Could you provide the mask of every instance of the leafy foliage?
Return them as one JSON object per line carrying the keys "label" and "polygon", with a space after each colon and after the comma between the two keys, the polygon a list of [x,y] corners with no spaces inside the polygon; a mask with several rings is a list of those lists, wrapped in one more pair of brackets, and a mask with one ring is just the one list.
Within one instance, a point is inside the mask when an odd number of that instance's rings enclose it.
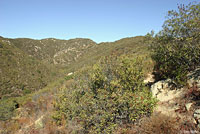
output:
{"label": "leafy foliage", "polygon": [[4,121],[11,118],[13,115],[14,110],[17,108],[18,108],[18,103],[13,99],[3,99],[5,100],[1,100],[0,103],[0,120],[3,120]]}
{"label": "leafy foliage", "polygon": [[159,78],[170,78],[176,81],[178,85],[183,85],[187,80],[186,76],[188,72],[193,70],[200,65],[200,13],[199,15],[200,9],[200,3],[190,4],[186,6],[182,5],[178,6],[178,11],[173,10],[168,12],[168,18],[165,22],[163,26],[163,30],[158,33],[153,39],[152,34],[148,34],[147,37],[152,37],[150,43],[153,46],[151,47],[153,51],[152,58],[156,62],[154,69],[157,73]]}
{"label": "leafy foliage", "polygon": [[56,111],[53,117],[59,123],[66,121],[67,127],[73,124],[74,128],[72,129],[79,133],[112,133],[116,126],[121,125],[127,123],[134,123],[137,119],[146,114],[150,114],[155,103],[155,99],[151,98],[151,94],[148,89],[144,86],[143,82],[144,76],[142,68],[142,59],[135,59],[125,56],[120,57],[122,58],[106,58],[99,63],[94,65],[89,74],[87,74],[78,77],[77,82],[71,89],[67,89],[62,92],[55,103],[55,109]]}

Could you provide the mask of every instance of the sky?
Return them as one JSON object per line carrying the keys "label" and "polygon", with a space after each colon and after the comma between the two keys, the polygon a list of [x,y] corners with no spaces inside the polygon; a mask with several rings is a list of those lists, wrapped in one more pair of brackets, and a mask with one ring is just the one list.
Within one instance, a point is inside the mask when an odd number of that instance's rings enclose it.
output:
{"label": "sky", "polygon": [[118,40],[122,38],[128,37],[132,37],[136,36],[145,35],[152,30],[156,32],[162,29],[162,25],[169,10],[177,10],[177,4],[187,4],[193,1],[187,0],[0,0],[0,36],[11,38],[31,38],[35,39],[52,38],[64,39],[81,38],[89,38],[97,42],[108,42]]}

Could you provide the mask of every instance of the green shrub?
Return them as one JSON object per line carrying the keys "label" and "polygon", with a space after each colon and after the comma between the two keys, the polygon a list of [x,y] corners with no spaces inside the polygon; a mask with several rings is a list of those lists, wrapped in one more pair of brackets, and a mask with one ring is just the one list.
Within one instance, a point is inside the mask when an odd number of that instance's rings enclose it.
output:
{"label": "green shrub", "polygon": [[73,79],[74,76],[72,75],[69,75],[65,76],[65,78],[66,82],[68,80]]}
{"label": "green shrub", "polygon": [[[200,3],[195,4],[190,4],[186,6],[182,5],[178,6],[178,11],[173,10],[168,12],[168,18],[165,22],[163,26],[163,30],[158,33],[155,37],[151,38],[150,44],[152,44],[152,49],[153,51],[152,58],[155,62],[154,70],[157,74],[158,78],[162,79],[165,78],[170,78],[174,80],[179,85],[184,85],[187,80],[186,76],[188,72],[193,70],[200,65],[200,33],[199,35],[200,29]],[[148,34],[148,39],[151,34]]]}
{"label": "green shrub", "polygon": [[23,89],[23,93],[24,95],[32,93],[33,92],[29,89]]}
{"label": "green shrub", "polygon": [[19,107],[18,105],[19,105],[15,100],[11,99],[8,99],[4,98],[6,99],[1,99],[0,102],[0,120],[4,121],[10,119],[11,119],[12,115],[13,117],[14,111],[15,109]]}
{"label": "green shrub", "polygon": [[155,104],[155,99],[151,98],[151,93],[146,88],[143,83],[144,77],[142,67],[142,59],[134,59],[124,56],[124,57],[115,59],[115,58],[110,59],[106,58],[99,63],[100,64],[95,64],[89,73],[85,75],[75,78],[76,83],[71,89],[67,89],[62,92],[55,103],[55,109],[56,111],[53,117],[58,123],[63,123],[61,122],[66,121],[67,126],[73,126],[73,130],[79,133],[112,133],[115,128],[120,125],[128,123],[134,123],[137,119],[146,114],[150,114]]}

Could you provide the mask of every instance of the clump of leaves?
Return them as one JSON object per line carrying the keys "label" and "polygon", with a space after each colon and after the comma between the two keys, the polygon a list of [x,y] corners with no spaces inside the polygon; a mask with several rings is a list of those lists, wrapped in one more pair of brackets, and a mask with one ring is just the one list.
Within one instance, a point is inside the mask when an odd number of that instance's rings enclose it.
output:
{"label": "clump of leaves", "polygon": [[169,78],[173,79],[179,85],[184,85],[187,80],[187,73],[193,70],[200,65],[200,28],[200,3],[194,3],[186,6],[181,4],[178,8],[178,12],[173,10],[168,12],[167,20],[165,22],[161,31],[153,37],[152,34],[148,34],[147,37],[152,40],[148,42],[153,46],[151,47],[153,51],[152,58],[155,62],[154,70],[156,73],[158,78],[162,79]]}
{"label": "clump of leaves", "polygon": [[68,126],[72,126],[75,131],[79,133],[112,133],[115,128],[120,125],[128,123],[133,123],[139,118],[146,114],[150,114],[156,102],[152,97],[150,91],[143,85],[144,76],[142,66],[142,59],[135,59],[125,56],[124,56],[120,58],[106,58],[99,63],[94,65],[89,73],[83,76],[79,76],[78,79],[76,77],[76,84],[70,89],[64,90],[59,96],[55,104],[55,109],[56,111],[53,117],[58,123],[62,123],[64,121]]}

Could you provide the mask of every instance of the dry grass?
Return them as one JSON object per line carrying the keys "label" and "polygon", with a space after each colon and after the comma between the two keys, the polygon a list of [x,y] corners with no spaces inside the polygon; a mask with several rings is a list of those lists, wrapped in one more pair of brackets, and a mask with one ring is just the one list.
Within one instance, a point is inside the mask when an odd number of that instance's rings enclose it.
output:
{"label": "dry grass", "polygon": [[199,132],[195,126],[191,122],[180,120],[180,118],[176,118],[167,116],[163,114],[158,113],[154,113],[151,117],[146,117],[141,119],[137,124],[130,126],[123,127],[117,130],[116,134],[181,134],[188,133],[188,134],[196,132],[197,133]]}

